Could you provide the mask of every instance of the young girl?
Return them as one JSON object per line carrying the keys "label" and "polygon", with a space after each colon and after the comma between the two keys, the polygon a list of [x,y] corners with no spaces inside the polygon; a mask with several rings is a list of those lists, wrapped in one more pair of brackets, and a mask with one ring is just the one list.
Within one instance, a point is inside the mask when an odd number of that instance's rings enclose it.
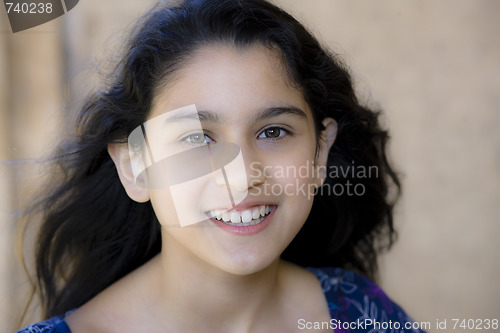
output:
{"label": "young girl", "polygon": [[44,218],[36,247],[37,280],[46,321],[25,327],[21,332],[272,332],[419,331],[414,322],[371,281],[376,275],[378,249],[392,245],[393,237],[391,188],[399,189],[399,181],[386,160],[385,145],[388,135],[377,123],[377,113],[358,104],[348,72],[304,27],[288,14],[264,0],[186,0],[175,6],[159,4],[140,21],[108,88],[90,96],[80,113],[77,138],[61,147],[56,159],[60,170],[48,196],[37,204]]}

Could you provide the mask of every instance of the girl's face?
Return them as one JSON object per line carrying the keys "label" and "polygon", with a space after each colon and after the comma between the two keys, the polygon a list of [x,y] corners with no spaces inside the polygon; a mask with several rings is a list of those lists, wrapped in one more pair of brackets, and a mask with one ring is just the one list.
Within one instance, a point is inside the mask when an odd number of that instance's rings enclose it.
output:
{"label": "girl's face", "polygon": [[[187,258],[202,262],[218,269],[235,274],[250,274],[263,269],[276,260],[302,227],[311,209],[315,187],[321,186],[322,180],[317,171],[319,165],[325,166],[328,152],[335,138],[336,122],[329,118],[322,121],[327,128],[322,134],[318,155],[316,155],[316,136],[312,113],[301,92],[293,87],[280,60],[278,53],[261,46],[253,46],[243,50],[227,46],[206,46],[199,49],[180,70],[173,81],[163,87],[159,93],[149,119],[189,105],[195,105],[199,115],[202,131],[189,130],[175,135],[183,150],[198,147],[207,143],[214,147],[219,143],[231,143],[239,147],[242,159],[239,167],[228,167],[224,175],[205,182],[200,190],[183,193],[194,201],[193,205],[205,218],[201,222],[183,227],[179,227],[173,191],[166,189],[145,189],[162,227],[163,251],[188,254]],[[230,187],[233,197],[245,198],[236,207],[217,203],[215,199],[227,192]],[[182,131],[183,126],[177,118],[176,129]]]}

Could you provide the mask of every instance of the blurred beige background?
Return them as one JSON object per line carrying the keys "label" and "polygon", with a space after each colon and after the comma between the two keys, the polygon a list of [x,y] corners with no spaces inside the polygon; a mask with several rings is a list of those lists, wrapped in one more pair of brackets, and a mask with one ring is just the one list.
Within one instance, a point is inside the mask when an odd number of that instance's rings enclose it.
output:
{"label": "blurred beige background", "polygon": [[[493,0],[383,0],[373,1],[349,0],[277,0],[308,26],[330,48],[341,55],[352,70],[361,99],[384,110],[384,122],[392,132],[391,151],[392,160],[403,176],[404,194],[397,211],[396,222],[401,236],[392,251],[381,259],[381,284],[390,296],[399,303],[418,321],[430,321],[435,332],[435,321],[456,318],[500,318],[500,240],[500,94],[500,2]],[[26,203],[27,195],[36,184],[43,169],[26,160],[41,156],[69,123],[73,111],[93,86],[91,77],[97,67],[107,64],[103,59],[121,42],[121,32],[154,1],[83,0],[70,12],[57,20],[24,32],[11,34],[4,9],[0,9],[0,317],[0,331],[12,332],[24,299],[27,282],[18,263],[14,237],[17,225],[16,211]]]}

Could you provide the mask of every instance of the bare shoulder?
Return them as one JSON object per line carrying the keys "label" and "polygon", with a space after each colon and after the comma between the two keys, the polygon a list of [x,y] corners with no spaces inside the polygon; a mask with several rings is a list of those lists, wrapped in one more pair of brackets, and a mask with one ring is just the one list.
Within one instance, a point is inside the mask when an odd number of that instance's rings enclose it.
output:
{"label": "bare shoulder", "polygon": [[285,308],[288,317],[296,323],[301,319],[313,322],[323,322],[331,320],[327,302],[321,286],[316,276],[308,270],[294,264],[286,262],[282,262],[283,276],[283,284],[287,297]]}
{"label": "bare shoulder", "polygon": [[152,264],[155,259],[152,260],[114,283],[83,305],[68,315],[65,319],[72,333],[89,332],[101,333],[126,332],[137,332],[136,323],[143,322],[139,316],[145,311],[135,311],[139,308],[144,307],[145,293],[149,292],[144,286],[149,285],[143,282],[152,274],[148,274],[153,268]]}
{"label": "bare shoulder", "polygon": [[284,281],[288,286],[294,290],[292,294],[296,297],[300,299],[306,299],[311,298],[315,300],[320,299],[326,301],[325,297],[318,279],[315,274],[304,268],[289,262],[282,261],[281,265],[282,265]]}

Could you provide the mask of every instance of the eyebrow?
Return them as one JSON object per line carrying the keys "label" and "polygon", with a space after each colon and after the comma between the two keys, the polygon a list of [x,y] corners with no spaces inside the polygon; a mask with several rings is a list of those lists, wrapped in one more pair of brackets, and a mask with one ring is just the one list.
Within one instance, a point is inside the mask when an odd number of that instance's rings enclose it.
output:
{"label": "eyebrow", "polygon": [[178,113],[174,115],[167,117],[166,122],[168,123],[172,122],[176,122],[186,120],[195,120],[204,121],[217,122],[221,122],[220,118],[216,113],[209,111],[197,111],[196,113],[192,112]]}
{"label": "eyebrow", "polygon": [[[169,117],[165,121],[168,123],[172,122],[176,122],[186,120],[193,120],[206,121],[210,122],[219,123],[224,122],[218,114],[211,111],[200,110],[195,113],[191,112],[182,113],[178,113]],[[294,106],[277,106],[273,107],[267,108],[258,113],[255,120],[262,120],[280,116],[283,115],[292,115],[307,119],[307,116],[305,112],[299,108]]]}
{"label": "eyebrow", "polygon": [[256,118],[258,120],[262,120],[279,116],[284,114],[285,115],[293,115],[308,119],[307,118],[306,114],[304,111],[297,107],[291,106],[280,106],[276,107],[273,107],[260,111]]}

